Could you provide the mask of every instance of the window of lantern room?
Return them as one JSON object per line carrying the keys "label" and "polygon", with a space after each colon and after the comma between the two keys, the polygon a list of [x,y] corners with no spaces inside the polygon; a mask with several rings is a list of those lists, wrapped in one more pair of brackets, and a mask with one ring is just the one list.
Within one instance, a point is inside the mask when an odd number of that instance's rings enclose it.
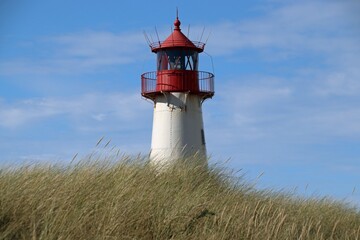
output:
{"label": "window of lantern room", "polygon": [[198,67],[198,52],[197,52],[193,50],[172,49],[170,50],[161,50],[157,52],[157,67],[158,71],[165,70],[192,70],[196,71]]}

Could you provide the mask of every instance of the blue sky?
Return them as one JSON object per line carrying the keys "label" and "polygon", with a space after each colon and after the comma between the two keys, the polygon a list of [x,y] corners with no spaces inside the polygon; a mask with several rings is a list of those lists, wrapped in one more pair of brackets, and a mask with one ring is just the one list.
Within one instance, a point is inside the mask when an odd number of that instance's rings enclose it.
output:
{"label": "blue sky", "polygon": [[100,1],[59,1],[1,0],[0,8],[0,164],[7,165],[22,162],[53,161],[70,161],[76,153],[83,156],[92,152],[98,140],[103,136],[106,141],[111,140],[110,146],[130,154],[147,153],[150,147],[153,105],[140,97],[140,74],[155,70],[155,55],[151,53],[143,35],[144,30],[156,40],[155,25],[162,40],[169,36],[178,6],[183,31],[193,40],[199,40],[205,26],[203,41],[209,36],[205,53],[200,56],[200,70],[216,72],[215,98],[205,101],[203,110],[208,153],[212,155],[212,161],[228,161],[227,166],[232,169],[241,169],[251,180],[264,173],[258,182],[259,188],[295,190],[301,195],[331,196],[360,204],[360,15],[360,1],[339,1],[323,0],[285,1],[278,0],[260,1]]}

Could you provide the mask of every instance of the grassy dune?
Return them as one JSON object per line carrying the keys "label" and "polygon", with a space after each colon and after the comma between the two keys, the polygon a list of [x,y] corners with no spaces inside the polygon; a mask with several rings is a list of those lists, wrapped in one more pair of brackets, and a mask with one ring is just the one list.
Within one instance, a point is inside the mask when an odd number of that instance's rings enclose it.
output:
{"label": "grassy dune", "polygon": [[0,239],[215,239],[343,239],[360,239],[360,213],[345,204],[324,199],[301,199],[287,194],[262,191],[258,191],[239,181],[232,179],[230,174],[216,168],[208,169],[197,167],[176,166],[163,172],[159,173],[142,161],[125,158],[116,163],[87,161],[67,166],[49,166],[41,165],[0,170]]}

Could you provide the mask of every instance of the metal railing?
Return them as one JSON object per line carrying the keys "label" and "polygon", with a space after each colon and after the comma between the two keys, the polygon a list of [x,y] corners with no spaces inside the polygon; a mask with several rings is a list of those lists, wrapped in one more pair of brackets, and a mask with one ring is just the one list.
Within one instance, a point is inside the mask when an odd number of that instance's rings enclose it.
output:
{"label": "metal railing", "polygon": [[209,72],[200,71],[198,72],[199,90],[201,92],[214,93],[214,74]]}
{"label": "metal railing", "polygon": [[[200,71],[196,71],[197,75],[198,87],[195,92],[196,93],[208,94],[213,95],[214,93],[214,74],[213,74],[209,72]],[[142,95],[145,96],[149,94],[152,94],[160,92],[162,90],[157,89],[157,72],[155,71],[153,72],[148,72],[141,75],[141,87]],[[193,85],[189,85],[192,83],[188,83],[187,79],[186,78],[182,78],[182,89],[186,89],[184,90],[185,92],[187,88],[191,91]],[[186,76],[186,74],[183,75]]]}
{"label": "metal railing", "polygon": [[151,93],[156,92],[156,85],[157,73],[156,71],[154,72],[148,72],[141,75],[141,91],[143,95],[146,93]]}
{"label": "metal railing", "polygon": [[[161,48],[163,43],[165,42],[163,41],[159,41],[157,42],[153,42],[149,44],[149,45],[151,49],[152,50],[156,49]],[[195,46],[197,48],[204,50],[205,44],[205,43],[197,41],[191,41]],[[183,41],[180,41],[174,40],[170,42],[175,46],[177,46],[179,44],[183,44]]]}

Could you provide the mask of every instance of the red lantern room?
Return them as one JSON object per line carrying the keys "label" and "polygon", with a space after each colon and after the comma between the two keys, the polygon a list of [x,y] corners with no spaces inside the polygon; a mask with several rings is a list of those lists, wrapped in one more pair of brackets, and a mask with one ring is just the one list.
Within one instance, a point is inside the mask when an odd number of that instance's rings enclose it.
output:
{"label": "red lantern room", "polygon": [[153,52],[157,54],[157,71],[144,73],[141,77],[142,85],[142,96],[155,101],[156,96],[165,92],[185,92],[198,95],[203,99],[210,98],[214,95],[214,75],[211,73],[202,71],[198,71],[199,53],[203,52],[206,43],[190,41],[181,31],[180,27],[181,23],[177,17],[174,23],[174,30],[170,36],[163,42],[155,42],[150,44],[150,47]]}

